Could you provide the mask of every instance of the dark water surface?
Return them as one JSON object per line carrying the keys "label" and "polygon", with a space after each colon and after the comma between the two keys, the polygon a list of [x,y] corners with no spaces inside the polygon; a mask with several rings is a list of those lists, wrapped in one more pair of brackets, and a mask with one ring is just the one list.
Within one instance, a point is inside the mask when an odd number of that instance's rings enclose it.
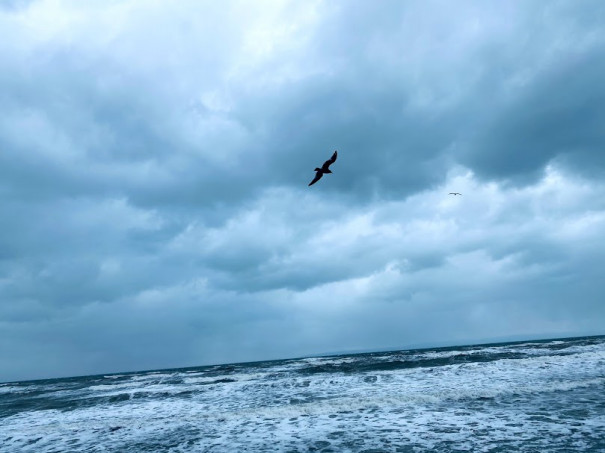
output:
{"label": "dark water surface", "polygon": [[583,338],[410,351],[388,352],[241,364],[0,384],[0,452],[241,452],[395,452],[448,451],[499,452],[605,452],[605,337]]}

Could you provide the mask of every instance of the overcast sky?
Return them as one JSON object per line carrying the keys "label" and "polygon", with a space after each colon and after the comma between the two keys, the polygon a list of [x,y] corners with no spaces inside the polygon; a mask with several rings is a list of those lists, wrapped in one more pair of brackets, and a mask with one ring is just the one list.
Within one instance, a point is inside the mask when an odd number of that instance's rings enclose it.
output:
{"label": "overcast sky", "polygon": [[[4,0],[0,7],[0,381],[226,363],[337,352],[605,333],[605,2],[596,0],[490,2],[478,1],[316,1]],[[314,172],[337,148],[339,155],[331,173],[309,188]]]}

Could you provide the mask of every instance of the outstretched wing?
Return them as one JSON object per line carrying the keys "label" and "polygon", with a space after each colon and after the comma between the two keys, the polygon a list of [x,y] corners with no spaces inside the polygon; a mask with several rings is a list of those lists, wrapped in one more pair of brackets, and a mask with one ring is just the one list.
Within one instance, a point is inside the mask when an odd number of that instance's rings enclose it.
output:
{"label": "outstretched wing", "polygon": [[317,171],[315,176],[313,180],[307,185],[310,186],[317,182],[323,175],[324,174],[320,171]]}
{"label": "outstretched wing", "polygon": [[335,151],[329,160],[325,161],[325,162],[322,167],[323,170],[328,170],[330,165],[336,161],[337,157],[337,151]]}

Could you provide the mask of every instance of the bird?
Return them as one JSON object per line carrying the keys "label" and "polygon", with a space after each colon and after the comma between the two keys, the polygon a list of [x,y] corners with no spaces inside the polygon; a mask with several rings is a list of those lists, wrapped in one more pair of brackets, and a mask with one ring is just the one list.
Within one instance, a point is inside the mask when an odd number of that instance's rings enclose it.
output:
{"label": "bird", "polygon": [[318,180],[322,178],[323,174],[328,173],[332,173],[332,172],[329,168],[330,165],[336,161],[337,157],[337,151],[334,151],[334,152],[330,159],[326,161],[325,162],[322,166],[321,168],[315,168],[316,175],[315,175],[314,179],[310,182],[308,186],[315,184]]}
{"label": "bird", "polygon": [[463,194],[456,192],[452,192],[454,193],[448,193],[451,195],[461,195]]}

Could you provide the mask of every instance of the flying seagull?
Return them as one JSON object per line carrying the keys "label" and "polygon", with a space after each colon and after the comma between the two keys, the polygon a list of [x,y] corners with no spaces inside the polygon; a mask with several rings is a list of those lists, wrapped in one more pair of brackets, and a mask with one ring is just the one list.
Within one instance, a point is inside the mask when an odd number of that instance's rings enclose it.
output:
{"label": "flying seagull", "polygon": [[448,193],[451,195],[461,195],[463,194],[456,192],[452,192],[454,193]]}
{"label": "flying seagull", "polygon": [[320,179],[321,179],[324,173],[332,173],[332,172],[329,168],[330,165],[336,161],[337,157],[337,151],[334,151],[334,152],[330,159],[325,162],[321,168],[315,168],[316,174],[314,178],[309,184],[309,186],[313,185],[315,183]]}

